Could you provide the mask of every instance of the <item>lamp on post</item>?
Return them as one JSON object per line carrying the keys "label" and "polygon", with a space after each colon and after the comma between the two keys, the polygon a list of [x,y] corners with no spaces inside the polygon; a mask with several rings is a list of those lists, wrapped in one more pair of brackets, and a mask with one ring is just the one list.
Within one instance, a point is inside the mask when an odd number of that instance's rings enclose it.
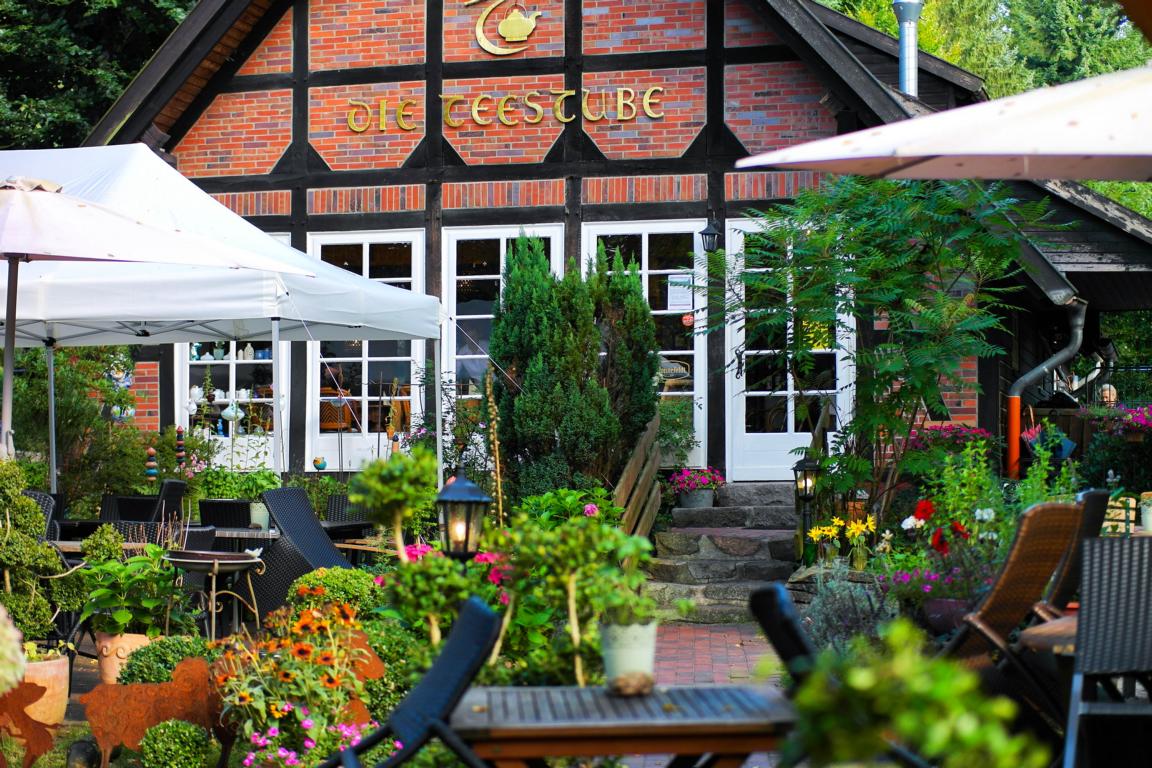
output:
{"label": "lamp on post", "polygon": [[822,470],[820,462],[806,454],[793,467],[795,482],[795,498],[797,503],[798,521],[796,548],[797,560],[803,561],[809,531],[812,524],[812,512],[811,505],[816,495],[816,485]]}
{"label": "lamp on post", "polygon": [[476,555],[479,549],[479,540],[484,518],[494,500],[466,477],[461,466],[456,474],[441,490],[436,498],[441,542],[444,555],[462,561],[468,561]]}
{"label": "lamp on post", "polygon": [[703,249],[707,254],[717,249],[721,232],[713,221],[709,219],[705,227],[700,233],[701,241]]}

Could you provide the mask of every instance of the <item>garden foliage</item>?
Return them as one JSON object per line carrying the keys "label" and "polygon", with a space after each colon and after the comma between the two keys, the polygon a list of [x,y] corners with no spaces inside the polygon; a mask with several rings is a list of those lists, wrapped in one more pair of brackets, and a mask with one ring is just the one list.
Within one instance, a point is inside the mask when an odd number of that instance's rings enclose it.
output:
{"label": "garden foliage", "polygon": [[208,641],[197,635],[170,635],[156,640],[131,652],[119,673],[118,682],[123,684],[132,683],[159,683],[171,681],[173,671],[182,659],[193,657],[205,657],[210,663],[220,655],[218,649],[209,646]]}
{"label": "garden foliage", "polygon": [[148,728],[140,742],[140,749],[144,768],[205,768],[208,764],[208,751],[210,743],[210,735],[205,729],[195,724],[179,720],[169,720]]}

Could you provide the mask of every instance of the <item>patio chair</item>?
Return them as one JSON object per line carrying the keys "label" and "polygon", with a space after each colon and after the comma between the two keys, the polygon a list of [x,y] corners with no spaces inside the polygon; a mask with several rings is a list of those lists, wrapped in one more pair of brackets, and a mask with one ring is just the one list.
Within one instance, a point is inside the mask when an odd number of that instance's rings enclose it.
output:
{"label": "patio chair", "polygon": [[1091,489],[1081,492],[1077,497],[1077,502],[1083,506],[1083,515],[1079,534],[1053,579],[1046,598],[1036,607],[1036,612],[1047,621],[1062,615],[1076,596],[1080,586],[1083,541],[1100,537],[1107,512],[1110,494],[1107,490]]}
{"label": "patio chair", "polygon": [[459,614],[437,659],[419,682],[394,709],[383,726],[364,737],[357,745],[328,757],[318,768],[361,768],[359,757],[388,738],[401,742],[402,746],[397,752],[378,764],[375,768],[389,768],[405,763],[416,755],[434,736],[455,753],[460,761],[471,768],[488,768],[488,764],[481,760],[450,727],[449,720],[453,711],[486,661],[495,644],[499,628],[499,617],[478,598],[472,597],[462,603]]}
{"label": "patio chair", "polygon": [[270,521],[279,529],[280,537],[269,544],[262,555],[265,565],[265,572],[252,576],[258,605],[263,613],[285,604],[288,588],[295,579],[318,568],[352,568],[350,564],[333,544],[318,520],[303,488],[281,488],[263,492],[262,499],[269,512]]}
{"label": "patio chair", "polygon": [[[791,681],[787,693],[791,697],[807,678],[816,654],[816,650],[804,630],[798,613],[785,585],[779,581],[751,593],[749,601],[750,610],[787,670]],[[903,746],[890,743],[885,757],[893,763],[908,768],[929,768],[930,764]]]}
{"label": "patio chair", "polygon": [[[1148,574],[1152,572],[1152,537],[1138,537],[1129,539],[1101,538],[1084,542],[1081,603],[1077,618],[1075,666],[1071,689],[1064,755],[1064,768],[1075,768],[1083,746],[1081,727],[1088,721],[1115,717],[1124,729],[1124,737],[1102,746],[1136,751],[1123,756],[1111,755],[1098,765],[1126,765],[1147,764],[1148,726],[1152,711],[1148,696],[1152,694],[1152,591],[1147,589]],[[1145,688],[1143,698],[1123,697],[1113,680],[1117,675],[1135,679]],[[1143,727],[1134,727],[1136,717],[1145,718]]]}
{"label": "patio chair", "polygon": [[1082,505],[1074,503],[1046,502],[1032,506],[1021,515],[1015,537],[1008,555],[990,589],[969,614],[942,654],[965,662],[974,668],[987,667],[994,663],[1002,672],[1018,674],[1025,684],[1026,692],[1016,687],[1017,698],[1021,698],[1057,733],[1062,732],[1064,713],[1057,682],[1047,678],[1010,645],[1012,635],[1022,625],[1037,618],[1036,607],[1079,535],[1083,514]]}
{"label": "patio chair", "polygon": [[45,492],[33,490],[24,490],[23,495],[31,499],[37,503],[45,517],[45,527],[44,540],[56,540],[60,539],[59,526],[55,520],[56,502],[52,495]]}
{"label": "patio chair", "polygon": [[198,506],[201,525],[225,528],[248,528],[251,523],[251,502],[247,500],[233,499],[199,499]]}

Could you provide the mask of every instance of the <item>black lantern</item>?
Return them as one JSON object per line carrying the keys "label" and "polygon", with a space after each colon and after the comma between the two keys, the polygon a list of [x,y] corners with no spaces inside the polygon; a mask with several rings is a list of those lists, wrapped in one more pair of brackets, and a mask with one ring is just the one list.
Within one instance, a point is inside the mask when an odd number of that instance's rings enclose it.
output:
{"label": "black lantern", "polygon": [[475,556],[479,548],[479,539],[484,518],[493,499],[465,476],[461,467],[454,478],[442,488],[436,499],[441,542],[444,553],[451,558],[466,561]]}
{"label": "black lantern", "polygon": [[795,494],[798,517],[798,526],[796,536],[796,553],[798,560],[806,561],[804,554],[807,547],[808,532],[812,525],[812,503],[816,495],[816,484],[822,469],[820,462],[805,454],[793,467],[795,479]]}
{"label": "black lantern", "polygon": [[721,232],[713,221],[709,220],[703,230],[699,233],[701,238],[702,245],[704,252],[711,252],[717,249]]}

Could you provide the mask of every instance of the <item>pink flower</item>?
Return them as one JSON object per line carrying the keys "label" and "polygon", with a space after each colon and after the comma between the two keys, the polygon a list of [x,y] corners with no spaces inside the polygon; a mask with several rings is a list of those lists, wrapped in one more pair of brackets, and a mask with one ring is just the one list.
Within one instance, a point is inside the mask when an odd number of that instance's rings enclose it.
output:
{"label": "pink flower", "polygon": [[262,738],[262,734],[258,732],[254,732],[251,736],[250,739],[253,744],[259,744]]}
{"label": "pink flower", "polygon": [[267,734],[268,738],[274,738],[279,735],[279,729],[274,726],[268,729]]}
{"label": "pink flower", "polygon": [[499,595],[498,599],[501,605],[507,606],[510,602],[510,595],[506,592],[502,591]]}
{"label": "pink flower", "polygon": [[307,719],[302,720],[300,724],[305,730],[309,730],[314,727],[314,722],[309,718],[305,718]]}
{"label": "pink flower", "polygon": [[242,764],[245,768],[249,768],[254,764],[256,757],[256,753],[248,753],[244,760],[243,759]]}
{"label": "pink flower", "polygon": [[585,505],[583,510],[583,514],[588,517],[596,516],[599,512],[597,504],[590,503]]}
{"label": "pink flower", "polygon": [[477,563],[494,563],[499,562],[503,559],[503,555],[501,553],[491,552],[488,553],[484,552],[480,552],[474,557],[473,561]]}
{"label": "pink flower", "polygon": [[309,737],[305,737],[303,741],[303,745],[305,749],[309,750],[315,747],[317,743],[313,739]]}

